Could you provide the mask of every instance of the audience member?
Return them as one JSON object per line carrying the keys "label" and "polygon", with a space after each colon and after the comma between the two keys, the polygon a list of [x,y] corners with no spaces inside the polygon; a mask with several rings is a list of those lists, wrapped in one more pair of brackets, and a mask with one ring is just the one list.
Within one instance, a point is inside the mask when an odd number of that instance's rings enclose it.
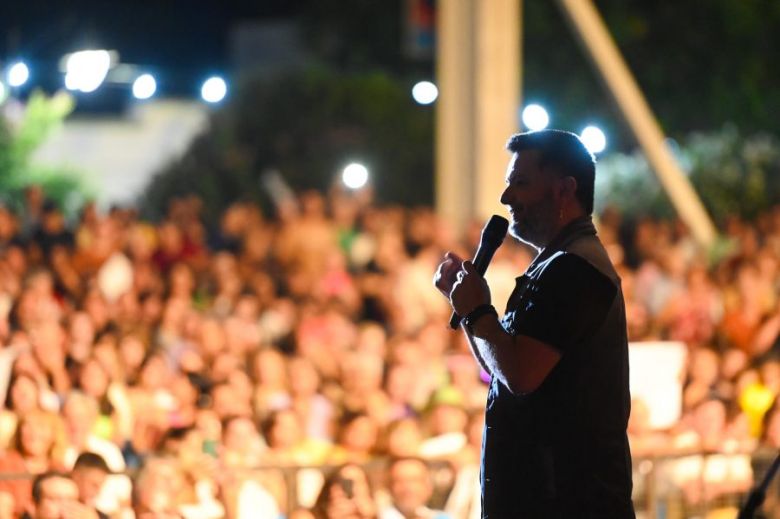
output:
{"label": "audience member", "polygon": [[328,476],[323,485],[322,489],[312,510],[315,519],[377,519],[377,507],[370,484],[368,476],[365,471],[360,465],[352,464],[347,464],[339,467]]}
{"label": "audience member", "polygon": [[101,519],[107,517],[88,505],[79,502],[77,485],[70,477],[63,473],[50,471],[37,475],[33,481],[31,493],[32,497],[32,505],[29,511],[22,516],[31,519],[57,519],[69,517],[84,519]]}
{"label": "audience member", "polygon": [[427,505],[433,494],[433,485],[427,464],[421,458],[399,458],[391,461],[388,470],[388,485],[390,497],[390,503],[380,510],[379,519],[449,519],[450,517],[446,512],[429,508]]}
{"label": "audience member", "polygon": [[[335,517],[428,514],[428,477],[419,460],[445,462],[452,477],[436,488],[452,488],[447,506],[453,517],[478,517],[479,507],[474,492],[487,384],[461,336],[446,329],[449,312],[429,282],[434,263],[445,249],[469,254],[479,240],[479,221],[471,224],[463,240],[429,208],[378,207],[365,192],[305,193],[285,201],[276,217],[266,218],[258,205],[243,200],[226,208],[208,233],[201,200],[191,195],[174,199],[161,223],[144,222],[133,209],[116,208],[104,214],[93,202],[84,207],[74,227],[38,186],[31,186],[19,214],[0,206],[0,419],[0,471],[20,476],[0,481],[0,510],[43,517],[57,496],[35,502],[31,477],[74,466],[73,480],[54,475],[37,484],[64,495],[75,480],[86,513],[124,514],[132,505],[138,519],[145,516],[207,517],[296,516]],[[673,427],[653,428],[648,403],[635,399],[629,433],[639,478],[648,477],[642,459],[670,455],[679,462],[660,463],[658,489],[681,488],[689,505],[744,492],[753,477],[748,457],[780,442],[777,399],[780,389],[780,207],[751,223],[733,217],[722,228],[733,246],[721,258],[706,257],[679,222],[645,218],[633,225],[607,209],[599,229],[622,279],[630,340],[680,340],[688,353],[681,395],[683,415]],[[498,291],[512,288],[512,272],[531,261],[531,251],[509,241],[500,248],[487,275]],[[381,466],[381,456],[406,460],[391,467],[390,491],[395,481],[397,505],[378,506],[385,486],[382,469],[369,482],[362,467]],[[328,464],[344,464],[335,477],[322,482]],[[411,479],[423,483],[415,492],[407,488]],[[120,472],[141,468],[131,479]]]}

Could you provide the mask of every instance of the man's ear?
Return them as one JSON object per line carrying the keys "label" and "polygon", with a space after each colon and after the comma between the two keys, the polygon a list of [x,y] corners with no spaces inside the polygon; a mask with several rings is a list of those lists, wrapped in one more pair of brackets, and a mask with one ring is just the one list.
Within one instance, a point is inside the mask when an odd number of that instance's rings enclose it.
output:
{"label": "man's ear", "polygon": [[561,179],[561,195],[569,195],[576,198],[577,184],[576,179],[572,176],[566,176]]}

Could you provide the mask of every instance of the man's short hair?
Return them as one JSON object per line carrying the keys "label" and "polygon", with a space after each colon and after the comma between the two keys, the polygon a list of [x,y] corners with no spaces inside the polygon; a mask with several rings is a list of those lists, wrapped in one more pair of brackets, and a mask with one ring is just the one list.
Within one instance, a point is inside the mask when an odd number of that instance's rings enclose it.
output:
{"label": "man's short hair", "polygon": [[32,488],[32,497],[34,504],[39,505],[42,499],[42,487],[45,482],[50,479],[60,478],[70,480],[72,481],[71,477],[66,473],[57,471],[48,471],[38,475],[33,479]]}
{"label": "man's short hair", "polygon": [[389,459],[387,465],[387,469],[388,471],[397,465],[404,463],[413,463],[422,466],[429,475],[430,473],[430,467],[428,461],[420,456],[408,455],[404,455],[400,456],[394,456]]}
{"label": "man's short hair", "polygon": [[74,471],[81,468],[87,468],[98,469],[107,474],[111,473],[111,471],[103,457],[93,452],[82,452],[77,458],[74,464],[73,469]]}
{"label": "man's short hair", "polygon": [[516,134],[512,135],[507,143],[506,148],[513,153],[519,153],[526,150],[536,150],[540,151],[539,164],[540,168],[545,168],[549,166],[556,168],[561,176],[571,176],[577,181],[576,197],[584,211],[588,214],[592,214],[593,210],[595,171],[595,158],[576,134],[566,131],[551,129],[541,130]]}

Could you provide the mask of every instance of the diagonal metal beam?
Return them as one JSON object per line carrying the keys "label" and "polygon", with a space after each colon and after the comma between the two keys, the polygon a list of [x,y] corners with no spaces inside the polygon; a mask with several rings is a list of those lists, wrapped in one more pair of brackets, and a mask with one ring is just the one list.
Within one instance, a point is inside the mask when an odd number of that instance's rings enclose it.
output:
{"label": "diagonal metal beam", "polygon": [[609,89],[663,187],[681,218],[689,227],[696,240],[707,248],[714,242],[717,232],[698,195],[665,143],[663,133],[648,104],[597,10],[591,0],[558,0],[558,5],[573,28]]}

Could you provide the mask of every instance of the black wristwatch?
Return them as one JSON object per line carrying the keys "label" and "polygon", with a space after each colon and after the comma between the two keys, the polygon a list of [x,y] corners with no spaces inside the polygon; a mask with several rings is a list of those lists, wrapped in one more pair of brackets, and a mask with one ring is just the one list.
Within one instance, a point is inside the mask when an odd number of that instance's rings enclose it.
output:
{"label": "black wristwatch", "polygon": [[468,313],[461,321],[465,326],[466,330],[471,334],[473,334],[473,327],[477,320],[488,314],[493,315],[496,319],[498,316],[497,309],[491,304],[481,304]]}

